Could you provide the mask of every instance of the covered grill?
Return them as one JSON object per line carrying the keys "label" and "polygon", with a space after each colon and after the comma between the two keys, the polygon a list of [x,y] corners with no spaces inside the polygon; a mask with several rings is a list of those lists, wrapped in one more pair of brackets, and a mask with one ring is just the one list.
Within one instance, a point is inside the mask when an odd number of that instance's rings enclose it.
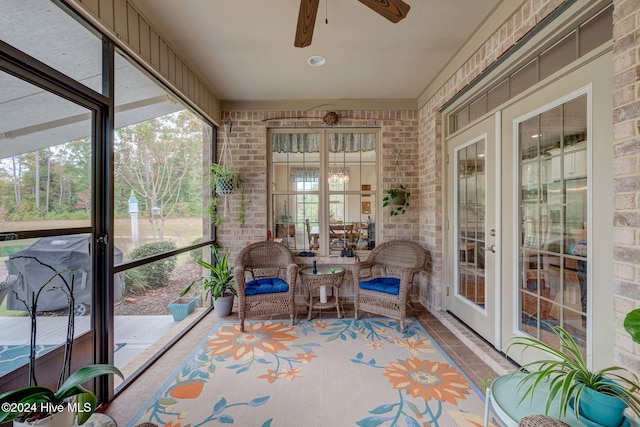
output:
{"label": "covered grill", "polygon": [[[75,276],[74,284],[75,310],[77,314],[84,314],[86,307],[91,305],[92,296],[91,269],[91,259],[89,235],[68,235],[42,238],[29,247],[11,255],[6,262],[9,274],[19,276],[17,281],[11,289],[19,294],[10,291],[7,297],[7,308],[13,310],[25,310],[23,303],[19,301],[18,297],[26,301],[30,300],[30,294],[37,291],[58,272],[66,279],[67,283],[71,285],[72,276]],[[60,290],[49,290],[55,287],[64,287],[64,281],[59,277],[54,277],[40,294],[37,311],[52,311],[67,308],[68,303],[66,294]],[[122,298],[120,274],[115,277],[115,302],[120,302]],[[115,247],[114,251],[115,263],[121,263],[123,254],[119,249]],[[39,263],[36,259],[52,267],[55,272]]]}

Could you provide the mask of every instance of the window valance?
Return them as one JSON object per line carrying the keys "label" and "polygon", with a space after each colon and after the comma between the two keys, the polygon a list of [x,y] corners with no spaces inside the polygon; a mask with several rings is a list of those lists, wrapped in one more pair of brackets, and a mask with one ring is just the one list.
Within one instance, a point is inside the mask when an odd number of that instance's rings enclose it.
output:
{"label": "window valance", "polygon": [[[319,152],[319,134],[315,133],[291,133],[289,134],[275,133],[272,136],[272,151],[282,153],[312,153]],[[328,135],[329,151],[333,153],[342,152],[350,153],[352,152],[371,151],[376,149],[376,133],[333,133]]]}
{"label": "window valance", "polygon": [[319,182],[319,167],[293,167],[290,169],[289,180],[291,182]]}

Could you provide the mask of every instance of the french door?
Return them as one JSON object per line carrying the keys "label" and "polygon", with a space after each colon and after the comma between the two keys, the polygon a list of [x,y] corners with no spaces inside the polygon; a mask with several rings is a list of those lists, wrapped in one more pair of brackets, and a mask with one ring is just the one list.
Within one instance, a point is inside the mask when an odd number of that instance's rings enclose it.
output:
{"label": "french door", "polygon": [[495,346],[498,338],[496,317],[499,306],[499,288],[496,284],[496,263],[499,258],[499,236],[498,221],[496,217],[499,199],[496,200],[498,179],[496,157],[496,123],[499,123],[499,115],[488,117],[474,126],[455,135],[447,141],[447,169],[450,197],[448,202],[447,243],[449,258],[454,261],[449,264],[445,303],[449,310]]}
{"label": "french door", "polygon": [[[612,125],[611,121],[612,101],[610,54],[607,53],[543,87],[502,110],[502,145],[503,184],[501,188],[503,241],[501,330],[503,351],[512,337],[526,334],[553,344],[553,337],[549,331],[549,325],[560,325],[571,333],[592,368],[610,365],[613,342],[612,256],[613,192]],[[521,364],[538,358],[538,354],[514,352],[508,355]]]}
{"label": "french door", "polygon": [[[446,140],[447,165],[446,264],[444,307],[501,351],[505,351],[511,338],[522,335],[530,335],[553,344],[548,325],[561,325],[573,335],[592,367],[600,367],[612,363],[610,349],[613,344],[612,264],[612,203],[613,163],[610,139],[613,132],[611,121],[611,80],[603,77],[610,74],[610,54],[605,54],[568,74],[505,106],[499,111],[458,132]],[[530,361],[538,355],[515,352],[508,355],[520,364]]]}

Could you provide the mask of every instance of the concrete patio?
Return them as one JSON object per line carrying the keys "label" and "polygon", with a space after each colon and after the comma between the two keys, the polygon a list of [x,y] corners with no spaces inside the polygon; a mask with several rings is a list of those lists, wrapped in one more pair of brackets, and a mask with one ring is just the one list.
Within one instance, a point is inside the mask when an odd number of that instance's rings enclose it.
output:
{"label": "concrete patio", "polygon": [[[115,326],[115,366],[119,368],[127,378],[152,356],[201,314],[203,309],[197,309],[180,322],[174,321],[172,315],[124,316],[116,316],[114,320]],[[0,351],[4,351],[11,346],[25,346],[24,353],[25,358],[28,351],[30,332],[30,319],[24,315],[19,317],[0,317]],[[37,326],[37,345],[50,346],[62,345],[66,335],[67,319],[63,316],[39,316]],[[77,336],[89,330],[90,320],[88,316],[76,317],[75,334]],[[4,356],[0,364],[0,375],[14,368]],[[45,351],[51,351],[52,347]]]}

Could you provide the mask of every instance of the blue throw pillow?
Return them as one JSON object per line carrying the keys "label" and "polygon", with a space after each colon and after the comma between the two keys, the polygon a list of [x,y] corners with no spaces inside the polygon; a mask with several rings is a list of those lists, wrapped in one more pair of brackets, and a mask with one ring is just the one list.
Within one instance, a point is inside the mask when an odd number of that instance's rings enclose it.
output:
{"label": "blue throw pillow", "polygon": [[395,295],[399,294],[400,279],[396,278],[386,278],[382,277],[360,282],[360,288],[367,290],[372,290],[389,294]]}
{"label": "blue throw pillow", "polygon": [[262,294],[275,293],[288,292],[289,288],[288,284],[283,280],[279,278],[263,278],[261,279],[253,280],[246,283],[245,288],[245,295],[248,296]]}

